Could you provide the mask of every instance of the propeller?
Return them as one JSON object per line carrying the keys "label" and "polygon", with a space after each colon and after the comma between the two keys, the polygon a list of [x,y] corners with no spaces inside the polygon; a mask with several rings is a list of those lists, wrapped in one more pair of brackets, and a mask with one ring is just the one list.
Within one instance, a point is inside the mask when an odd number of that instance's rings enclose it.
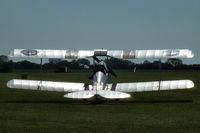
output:
{"label": "propeller", "polygon": [[115,77],[117,77],[116,73],[109,67],[106,68],[108,68],[108,72]]}
{"label": "propeller", "polygon": [[[107,72],[111,74],[112,76],[117,77],[117,75],[111,68],[107,66],[105,62],[100,60],[95,56],[93,56],[93,59],[97,62],[99,63],[102,62],[101,64],[103,65],[103,69]],[[88,78],[91,79],[93,78],[93,75],[92,75]],[[95,68],[92,69],[95,71]]]}
{"label": "propeller", "polygon": [[100,62],[102,62],[95,56],[93,56],[93,59],[99,63]]}
{"label": "propeller", "polygon": [[107,66],[105,62],[103,64],[106,71],[115,77],[117,77],[117,74],[108,66]]}

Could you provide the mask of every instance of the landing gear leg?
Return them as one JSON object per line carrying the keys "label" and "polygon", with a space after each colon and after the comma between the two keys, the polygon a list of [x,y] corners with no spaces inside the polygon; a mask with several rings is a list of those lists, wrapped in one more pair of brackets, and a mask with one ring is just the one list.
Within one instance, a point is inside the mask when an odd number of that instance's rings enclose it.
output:
{"label": "landing gear leg", "polygon": [[87,102],[87,99],[83,99],[84,102]]}
{"label": "landing gear leg", "polygon": [[98,104],[102,103],[101,98],[99,95],[95,95],[94,97],[94,101],[91,102],[94,104]]}

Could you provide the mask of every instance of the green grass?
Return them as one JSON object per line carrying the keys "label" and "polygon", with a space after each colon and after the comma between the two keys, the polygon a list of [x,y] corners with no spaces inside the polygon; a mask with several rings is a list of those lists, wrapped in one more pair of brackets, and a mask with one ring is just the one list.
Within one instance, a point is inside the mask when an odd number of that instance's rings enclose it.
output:
{"label": "green grass", "polygon": [[[22,133],[64,133],[62,132],[71,133],[78,133],[83,132],[90,133],[100,133],[104,132],[117,133],[166,133],[199,133],[200,131],[200,75],[199,71],[167,71],[162,73],[162,80],[190,79],[195,82],[195,88],[188,90],[162,91],[158,92],[150,92],[134,93],[130,99],[120,101],[116,101],[104,99],[101,104],[92,104],[92,100],[86,101],[67,99],[62,96],[66,93],[21,90],[11,89],[6,87],[6,82],[11,79],[16,78],[20,78],[21,73],[0,74],[0,133],[13,133],[17,132]],[[29,79],[38,79],[56,81],[89,82],[88,77],[92,72],[77,72],[75,73],[58,74],[52,73],[27,73]],[[158,73],[153,71],[141,71],[134,73],[130,71],[117,71],[118,78],[111,77],[110,82],[124,82],[147,81],[153,81],[158,79]]]}

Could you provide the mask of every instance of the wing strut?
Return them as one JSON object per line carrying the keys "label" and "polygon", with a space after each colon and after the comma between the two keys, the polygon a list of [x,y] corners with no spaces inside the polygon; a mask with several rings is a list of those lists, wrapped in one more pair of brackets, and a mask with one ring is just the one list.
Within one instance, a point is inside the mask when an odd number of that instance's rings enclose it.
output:
{"label": "wing strut", "polygon": [[158,69],[159,77],[159,86],[158,90],[160,90],[161,86],[162,74],[161,75],[162,69],[162,63],[160,58],[158,63],[159,71]]}

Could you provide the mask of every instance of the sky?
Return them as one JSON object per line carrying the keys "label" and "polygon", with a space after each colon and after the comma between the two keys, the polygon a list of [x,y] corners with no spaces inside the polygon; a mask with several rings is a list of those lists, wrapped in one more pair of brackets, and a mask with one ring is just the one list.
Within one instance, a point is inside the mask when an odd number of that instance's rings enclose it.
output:
{"label": "sky", "polygon": [[174,49],[178,48],[183,49],[190,49],[194,52],[195,56],[193,59],[184,59],[182,62],[192,64],[199,64],[200,35],[200,0],[0,0],[0,54],[8,54],[9,50],[16,48],[33,49],[50,49],[77,50],[81,49],[90,50],[101,48],[112,50],[161,49]]}

